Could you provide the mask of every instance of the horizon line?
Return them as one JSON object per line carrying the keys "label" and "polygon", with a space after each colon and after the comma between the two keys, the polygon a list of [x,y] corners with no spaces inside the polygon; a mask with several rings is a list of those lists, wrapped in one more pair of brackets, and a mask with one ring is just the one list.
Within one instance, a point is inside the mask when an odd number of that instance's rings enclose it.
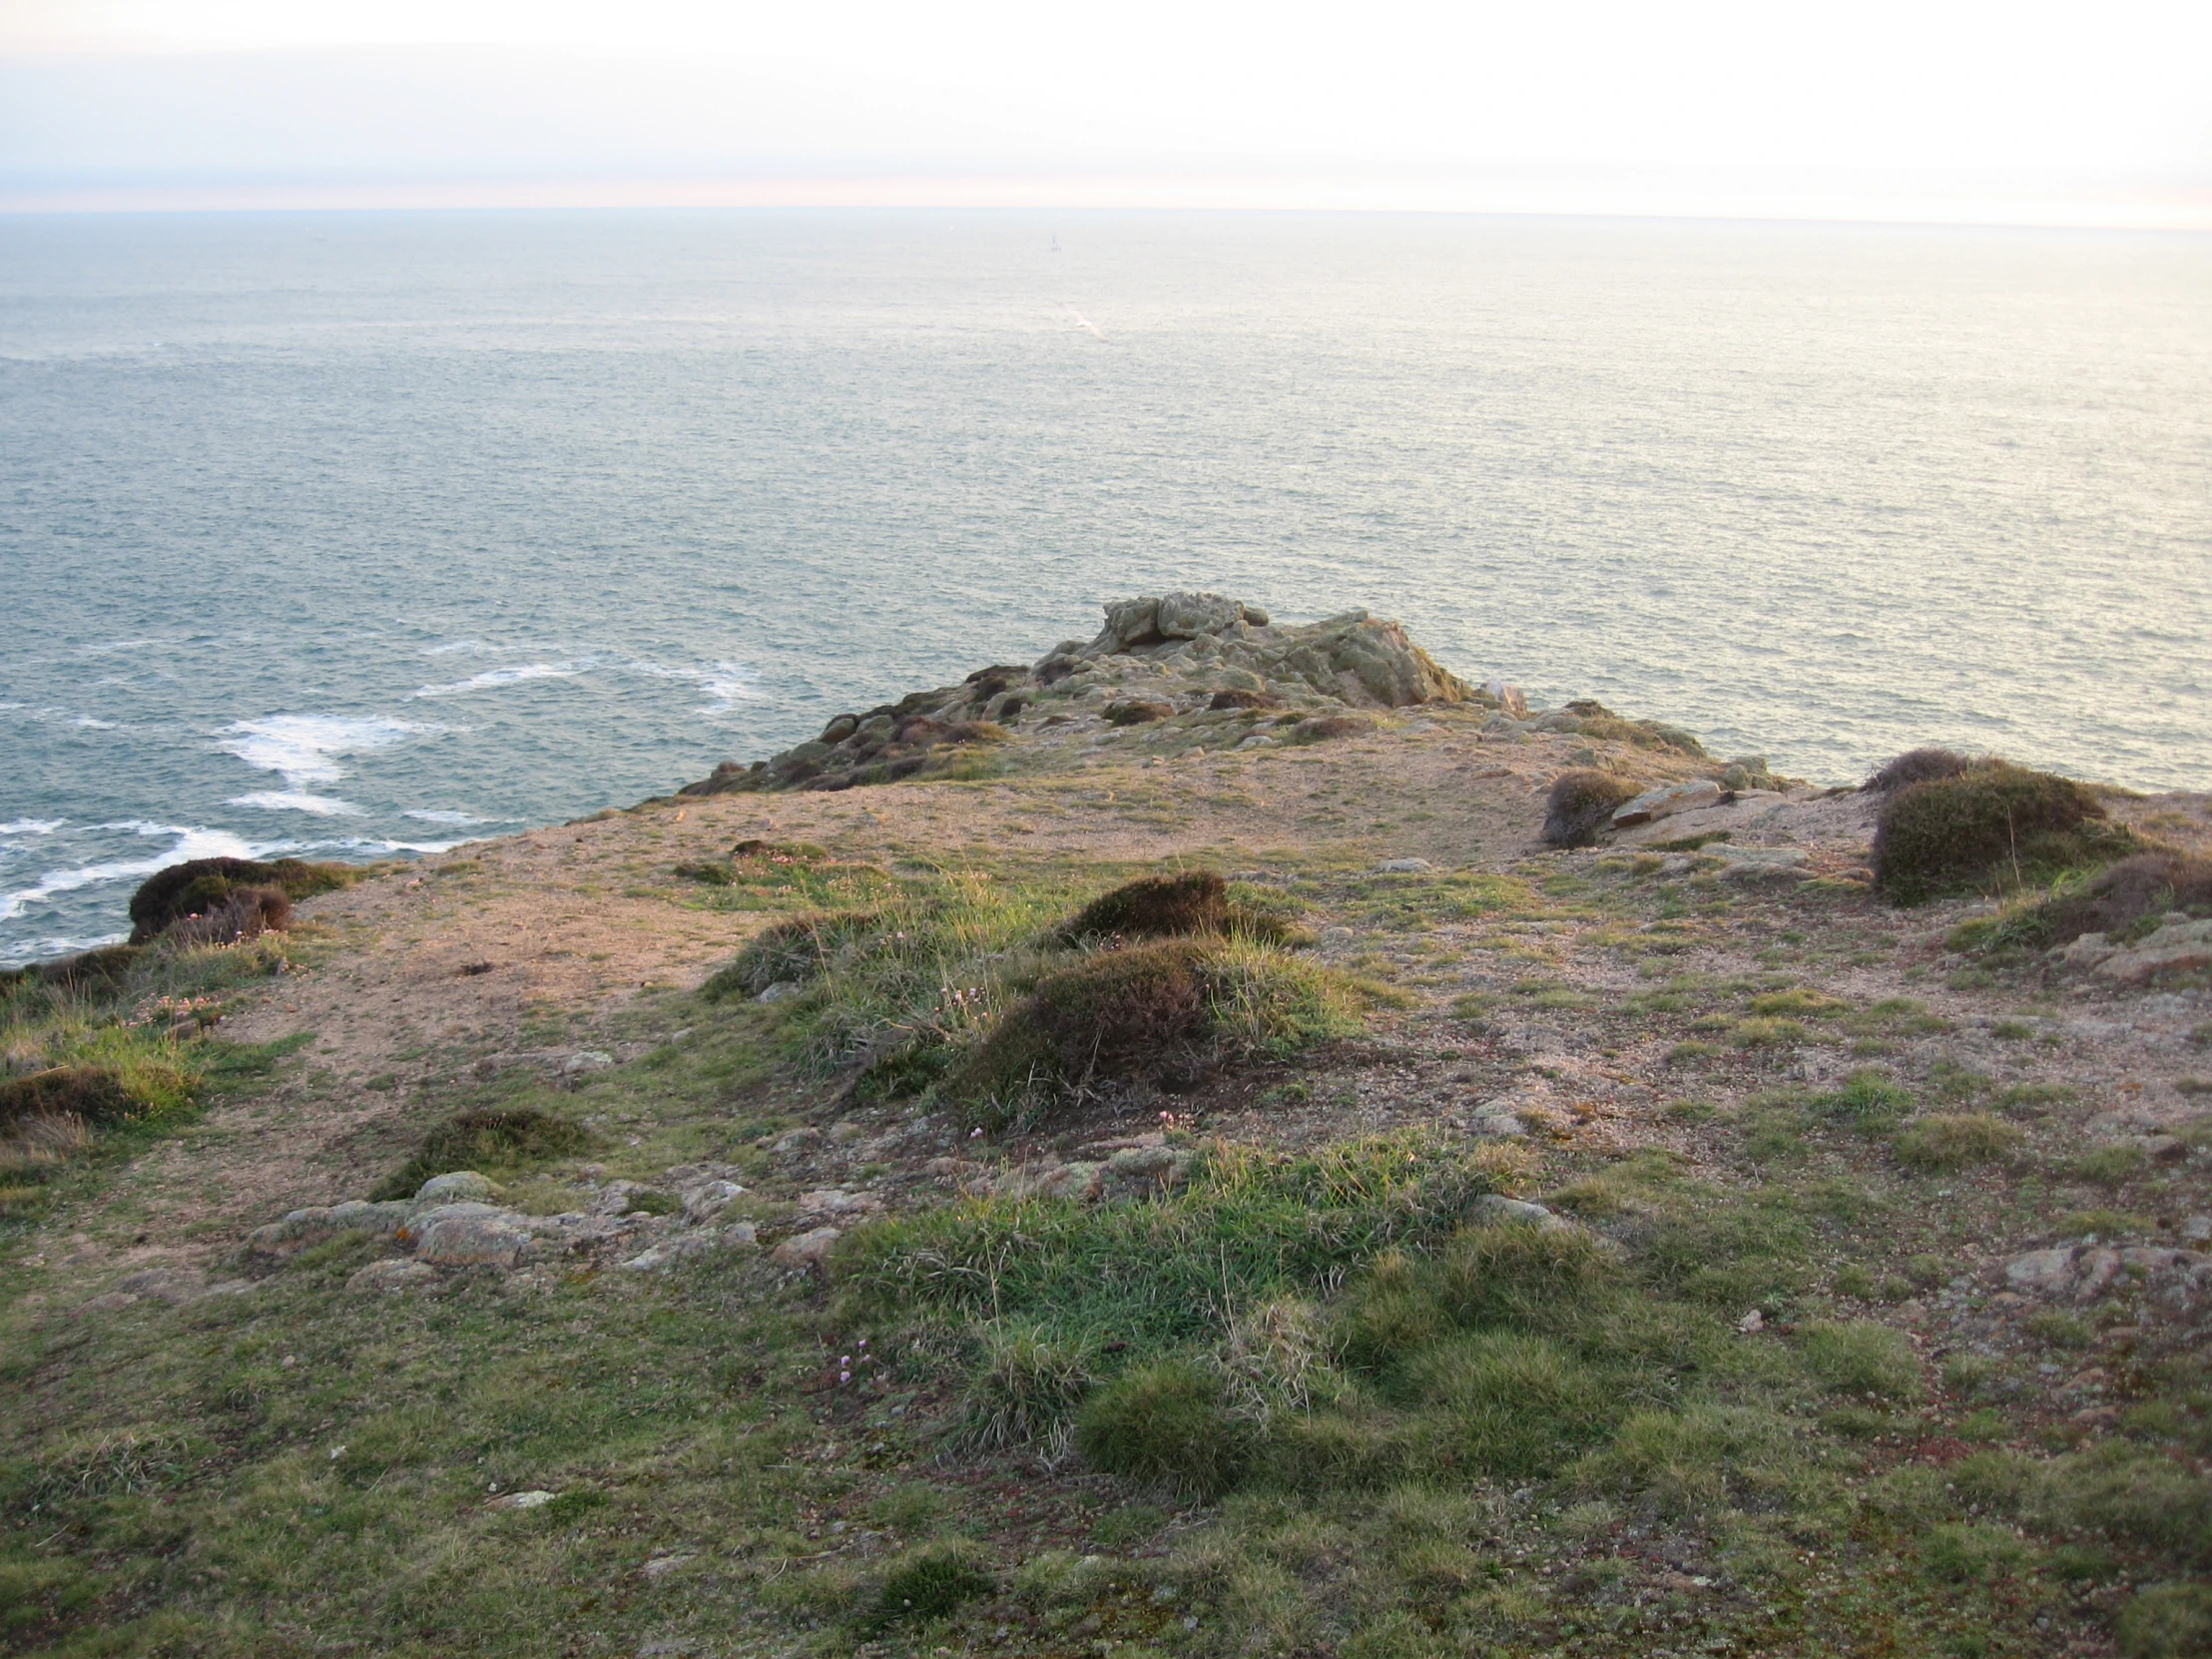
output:
{"label": "horizon line", "polygon": [[0,185],[0,215],[12,218],[147,214],[770,209],[1082,212],[1240,212],[1727,222],[1908,228],[2212,233],[2212,187],[2116,197],[2104,193],[1988,194],[1869,189],[1795,193],[1591,179],[1576,185],[1553,178],[1428,179],[1228,174],[1182,176],[955,173],[912,175],[878,174],[591,179],[493,179]]}

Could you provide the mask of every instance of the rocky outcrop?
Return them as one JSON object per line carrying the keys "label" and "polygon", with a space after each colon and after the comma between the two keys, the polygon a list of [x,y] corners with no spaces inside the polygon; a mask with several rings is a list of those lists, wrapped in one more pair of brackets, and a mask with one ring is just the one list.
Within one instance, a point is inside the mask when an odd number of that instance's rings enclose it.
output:
{"label": "rocky outcrop", "polygon": [[[504,1208],[493,1183],[475,1171],[456,1171],[432,1177],[410,1199],[376,1202],[361,1200],[297,1209],[248,1235],[244,1256],[268,1269],[280,1268],[302,1251],[351,1235],[374,1239],[398,1254],[363,1266],[347,1283],[356,1292],[384,1294],[442,1286],[448,1275],[471,1272],[510,1273],[544,1261],[610,1258],[629,1271],[653,1271],[707,1252],[756,1248],[760,1238],[753,1222],[729,1220],[729,1210],[747,1189],[730,1179],[734,1168],[684,1165],[668,1172],[671,1193],[621,1179],[595,1189],[581,1211],[545,1216]],[[867,1214],[878,1205],[872,1195],[838,1195],[853,1214]]]}
{"label": "rocky outcrop", "polygon": [[1499,680],[1477,690],[1445,670],[1409,639],[1400,625],[1359,609],[1312,624],[1279,627],[1257,606],[1219,594],[1181,592],[1109,603],[1103,628],[1092,641],[1067,640],[1029,667],[1000,665],[977,670],[961,683],[829,721],[820,737],[750,766],[730,761],[680,793],[693,796],[768,790],[839,790],[950,772],[975,752],[1072,721],[1118,728],[1230,716],[1242,722],[1230,739],[1264,741],[1251,730],[1266,722],[1300,730],[1288,742],[1349,734],[1363,728],[1325,724],[1354,719],[1353,711],[1398,709],[1421,704],[1476,704],[1516,720],[1528,712],[1519,691]]}

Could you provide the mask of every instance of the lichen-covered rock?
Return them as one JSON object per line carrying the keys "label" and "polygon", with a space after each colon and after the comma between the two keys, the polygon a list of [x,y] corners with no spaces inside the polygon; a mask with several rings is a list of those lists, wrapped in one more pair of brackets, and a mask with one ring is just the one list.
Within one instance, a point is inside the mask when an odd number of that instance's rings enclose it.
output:
{"label": "lichen-covered rock", "polygon": [[2142,982],[2163,972],[2196,970],[2212,966],[2212,919],[2169,921],[2132,947],[2114,950],[2096,963],[2095,971],[2102,976],[2125,982]]}
{"label": "lichen-covered rock", "polygon": [[1622,829],[1681,813],[1719,805],[1723,791],[1713,780],[1698,779],[1655,787],[1638,795],[1615,811],[1611,821],[1614,829]]}
{"label": "lichen-covered rock", "polygon": [[487,1202],[495,1196],[496,1188],[488,1178],[474,1171],[455,1171],[431,1177],[416,1190],[415,1201],[418,1205],[435,1206],[463,1202]]}
{"label": "lichen-covered rock", "polygon": [[533,1236],[502,1213],[486,1215],[456,1215],[449,1212],[470,1206],[450,1206],[447,1213],[417,1234],[414,1253],[417,1262],[447,1267],[491,1266],[507,1270],[514,1268],[530,1248]]}
{"label": "lichen-covered rock", "polygon": [[416,1209],[406,1201],[374,1203],[355,1199],[334,1206],[301,1208],[289,1212],[280,1220],[256,1230],[248,1236],[247,1247],[253,1254],[281,1258],[329,1241],[349,1232],[363,1232],[380,1238],[399,1234]]}

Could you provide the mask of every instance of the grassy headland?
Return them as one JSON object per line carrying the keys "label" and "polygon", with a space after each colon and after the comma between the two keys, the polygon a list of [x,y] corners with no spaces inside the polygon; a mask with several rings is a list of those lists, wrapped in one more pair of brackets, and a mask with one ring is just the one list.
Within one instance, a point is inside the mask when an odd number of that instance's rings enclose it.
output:
{"label": "grassy headland", "polygon": [[[1598,706],[1533,714],[1351,627],[1287,641],[1296,683],[1188,642],[1285,634],[1198,607],[1188,636],[1121,613],[1107,640],[871,714],[723,788],[477,847],[301,901],[287,933],[152,941],[99,973],[22,976],[0,1011],[15,1112],[0,1187],[0,1651],[81,1654],[2191,1654],[2211,1644],[2212,974],[2190,950],[2209,803],[2021,783],[2036,776],[1965,761],[1864,793],[1805,789]],[[1938,847],[1920,884],[1876,879],[1875,829],[1915,789],[1886,849]],[[1962,793],[1982,777],[2046,814],[2030,857],[2002,807]],[[1574,850],[1539,839],[1565,773],[1615,779],[1573,789]],[[1995,849],[1962,865],[1952,820]],[[108,1091],[37,1099],[82,1073]]]}

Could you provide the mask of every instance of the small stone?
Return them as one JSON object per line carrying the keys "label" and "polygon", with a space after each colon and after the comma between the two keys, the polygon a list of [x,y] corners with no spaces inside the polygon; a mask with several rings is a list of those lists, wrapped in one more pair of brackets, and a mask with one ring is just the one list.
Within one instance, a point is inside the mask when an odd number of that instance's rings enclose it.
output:
{"label": "small stone", "polygon": [[656,1557],[647,1561],[640,1570],[642,1575],[649,1579],[657,1579],[675,1571],[697,1557],[692,1553],[677,1553]]}
{"label": "small stone", "polygon": [[1382,872],[1400,873],[1410,873],[1428,870],[1433,867],[1430,861],[1416,856],[1384,860],[1377,865],[1377,869]]}
{"label": "small stone", "polygon": [[2015,1291],[2027,1294],[2048,1296],[2059,1294],[2072,1282],[2076,1246],[2061,1246],[2024,1254],[2008,1262],[2003,1271],[2008,1286]]}
{"label": "small stone", "polygon": [[2212,1216],[2199,1215],[2186,1218],[2181,1224],[2179,1229],[2181,1237],[2192,1243],[2203,1243],[2212,1242]]}
{"label": "small stone", "polygon": [[1534,1224],[1547,1231],[1566,1229],[1570,1224],[1543,1206],[1525,1201],[1514,1200],[1498,1194],[1486,1194],[1477,1198],[1470,1208],[1475,1219],[1490,1223],[1513,1222]]}
{"label": "small stone", "polygon": [[799,994],[804,987],[796,980],[778,980],[767,986],[755,999],[762,1004],[772,1004]]}
{"label": "small stone", "polygon": [[574,1075],[586,1072],[611,1068],[615,1063],[614,1055],[605,1051],[582,1050],[571,1054],[562,1065],[561,1070],[564,1075]]}
{"label": "small stone", "polygon": [[880,1209],[881,1201],[875,1195],[867,1193],[853,1193],[834,1188],[814,1191],[802,1195],[797,1204],[802,1216],[832,1215],[844,1216],[864,1214]]}
{"label": "small stone", "polygon": [[2153,1162],[2178,1162],[2186,1160],[2189,1154],[2189,1146],[2179,1138],[2169,1135],[2152,1135],[2143,1138],[2138,1144]]}
{"label": "small stone", "polygon": [[772,1259],[779,1265],[791,1268],[807,1268],[824,1271],[831,1251],[842,1235],[841,1230],[832,1226],[824,1226],[786,1239],[772,1251]]}
{"label": "small stone", "polygon": [[1765,1323],[1762,1311],[1756,1308],[1751,1310],[1738,1321],[1737,1327],[1740,1332],[1747,1334],[1756,1333],[1764,1329]]}
{"label": "small stone", "polygon": [[370,1263],[354,1272],[346,1281],[346,1291],[358,1294],[395,1294],[438,1283],[440,1278],[433,1268],[419,1261],[385,1260]]}
{"label": "small stone", "polygon": [[1480,1113],[1471,1122],[1469,1131],[1480,1138],[1523,1138],[1529,1133],[1525,1123],[1514,1113],[1503,1111]]}
{"label": "small stone", "polygon": [[499,1510],[527,1510],[541,1507],[552,1502],[557,1494],[549,1490],[534,1489],[505,1494],[488,1500],[483,1506],[488,1509]]}
{"label": "small stone", "polygon": [[684,1215],[695,1225],[703,1224],[713,1219],[736,1198],[747,1193],[743,1186],[727,1180],[715,1180],[690,1190],[683,1197]]}

